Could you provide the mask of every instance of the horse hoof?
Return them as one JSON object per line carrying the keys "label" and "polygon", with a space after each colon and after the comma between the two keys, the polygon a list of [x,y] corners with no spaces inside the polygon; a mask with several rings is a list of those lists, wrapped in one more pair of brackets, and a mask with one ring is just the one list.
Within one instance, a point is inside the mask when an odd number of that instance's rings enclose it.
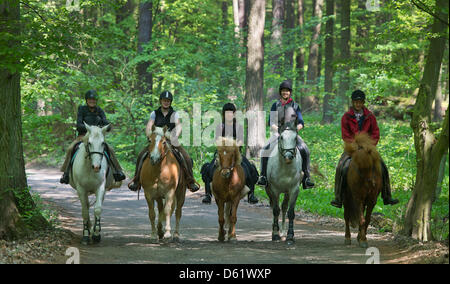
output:
{"label": "horse hoof", "polygon": [[92,238],[93,243],[95,244],[100,243],[101,239],[101,235],[93,235]]}
{"label": "horse hoof", "polygon": [[291,245],[295,243],[294,235],[288,235],[286,238],[286,242],[289,244],[287,245]]}
{"label": "horse hoof", "polygon": [[83,236],[81,240],[81,244],[84,245],[89,245],[90,241],[90,238],[87,236]]}
{"label": "horse hoof", "polygon": [[272,235],[272,241],[280,241],[281,239],[280,235]]}
{"label": "horse hoof", "polygon": [[229,243],[233,244],[237,244],[237,238],[235,237],[231,237],[233,238],[229,238],[228,242],[229,240]]}
{"label": "horse hoof", "polygon": [[351,239],[345,239],[345,245],[351,245]]}
{"label": "horse hoof", "polygon": [[360,247],[363,248],[368,248],[368,244],[367,241],[360,241],[359,244]]}

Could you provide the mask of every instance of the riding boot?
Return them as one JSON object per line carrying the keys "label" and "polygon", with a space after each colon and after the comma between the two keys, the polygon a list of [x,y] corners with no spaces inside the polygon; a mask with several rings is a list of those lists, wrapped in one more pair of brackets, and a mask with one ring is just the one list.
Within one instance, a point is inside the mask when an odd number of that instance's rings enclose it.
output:
{"label": "riding boot", "polygon": [[315,184],[312,181],[310,177],[310,152],[307,146],[301,138],[300,136],[297,136],[297,145],[302,157],[302,170],[304,174],[303,180],[302,181],[302,185],[303,189],[308,189],[314,187]]}
{"label": "riding boot", "polygon": [[267,172],[267,166],[269,157],[262,157],[261,160],[261,173],[258,179],[257,184],[258,185],[263,186],[267,186],[267,176],[266,178]]}
{"label": "riding boot", "polygon": [[255,195],[254,194],[254,187],[252,187],[251,189],[250,187],[250,192],[248,194],[248,203],[253,204],[255,204],[259,202],[259,201]]}
{"label": "riding boot", "polygon": [[138,156],[135,169],[135,174],[132,180],[128,185],[128,187],[131,191],[135,191],[139,190],[141,186],[139,182],[139,179],[142,166],[144,159],[145,159],[148,152],[147,147],[145,147],[138,155]]}
{"label": "riding boot", "polygon": [[109,145],[105,143],[105,148],[108,158],[108,164],[112,166],[111,167],[113,171],[113,176],[115,181],[118,182],[124,180],[126,177],[121,168],[119,163],[113,150]]}
{"label": "riding boot", "polygon": [[384,205],[394,205],[398,203],[400,201],[397,199],[393,199],[391,195],[391,192],[390,179],[387,167],[384,162],[385,161],[381,160],[382,176],[382,181],[383,179],[382,186],[382,192],[381,192]]}

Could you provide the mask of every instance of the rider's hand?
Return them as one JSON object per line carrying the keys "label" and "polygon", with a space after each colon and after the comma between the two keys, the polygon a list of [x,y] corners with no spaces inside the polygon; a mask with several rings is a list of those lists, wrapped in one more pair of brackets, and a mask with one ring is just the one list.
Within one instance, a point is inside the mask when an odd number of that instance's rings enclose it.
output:
{"label": "rider's hand", "polygon": [[270,132],[278,133],[278,126],[274,124],[273,124],[270,129],[272,131]]}

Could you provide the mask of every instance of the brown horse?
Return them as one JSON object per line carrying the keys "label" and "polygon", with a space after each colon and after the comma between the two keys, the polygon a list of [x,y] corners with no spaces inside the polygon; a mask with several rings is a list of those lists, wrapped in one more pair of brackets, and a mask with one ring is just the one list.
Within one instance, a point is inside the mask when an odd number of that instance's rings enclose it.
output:
{"label": "brown horse", "polygon": [[216,141],[217,147],[218,166],[213,175],[212,186],[212,192],[218,207],[219,223],[219,235],[218,240],[222,243],[225,239],[225,228],[224,230],[225,220],[228,226],[229,224],[228,240],[232,242],[237,242],[235,228],[237,220],[237,210],[240,200],[249,192],[249,188],[245,184],[245,176],[244,171],[241,165],[241,154],[235,140],[222,137]]}
{"label": "brown horse", "polygon": [[[179,241],[179,225],[182,213],[182,207],[185,201],[186,185],[186,181],[183,172],[172,151],[172,148],[168,142],[171,133],[167,129],[167,127],[161,128],[153,126],[152,130],[149,136],[148,154],[143,163],[140,178],[140,182],[145,191],[145,196],[149,209],[149,217],[152,228],[152,239],[156,239],[155,217],[156,217],[154,205],[156,200],[158,208],[158,235],[159,239],[170,239],[171,235],[170,219],[175,207],[176,227],[172,240]],[[165,233],[162,229],[162,224],[165,218]]]}
{"label": "brown horse", "polygon": [[350,225],[354,228],[359,224],[359,232],[357,238],[360,246],[364,248],[368,247],[366,236],[368,226],[369,226],[372,211],[377,202],[377,198],[382,188],[381,159],[374,142],[366,133],[360,133],[355,136],[354,142],[345,144],[345,151],[351,156],[351,160],[347,174],[347,187],[344,198],[344,215],[346,227],[345,230],[345,244],[350,245],[351,241]]}

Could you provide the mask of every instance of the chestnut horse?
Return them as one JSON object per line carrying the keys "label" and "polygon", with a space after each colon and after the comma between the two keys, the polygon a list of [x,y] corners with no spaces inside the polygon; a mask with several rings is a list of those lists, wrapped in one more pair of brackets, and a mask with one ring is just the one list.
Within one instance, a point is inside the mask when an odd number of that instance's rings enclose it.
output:
{"label": "chestnut horse", "polygon": [[360,247],[367,248],[368,246],[366,236],[371,217],[372,210],[376,204],[378,196],[382,187],[381,158],[375,146],[374,142],[367,133],[360,133],[355,135],[354,142],[345,144],[345,151],[351,156],[351,160],[347,174],[347,188],[344,195],[344,215],[346,227],[345,230],[345,244],[350,245],[351,241],[350,224],[354,229],[359,224],[359,230],[357,238]]}
{"label": "chestnut horse", "polygon": [[[182,213],[182,206],[184,205],[186,189],[186,181],[182,170],[173,152],[172,146],[169,144],[170,134],[166,127],[162,128],[153,126],[149,138],[148,154],[143,163],[140,176],[140,182],[144,190],[145,196],[149,209],[149,217],[152,228],[151,238],[156,239],[157,232],[159,239],[164,239],[168,240],[172,237],[171,232],[170,220],[175,207],[176,227],[173,236],[174,241],[179,241],[179,226]],[[156,232],[155,222],[156,215],[154,206],[157,201],[158,211],[158,223]],[[165,219],[165,233],[162,229],[162,224]]]}
{"label": "chestnut horse", "polygon": [[211,189],[218,207],[219,235],[218,240],[222,243],[225,239],[225,231],[224,227],[225,223],[229,226],[228,235],[228,240],[232,242],[237,242],[235,228],[237,220],[237,209],[240,201],[250,190],[245,184],[245,176],[244,171],[241,165],[241,154],[235,140],[228,138],[221,137],[216,141],[217,147],[217,156],[218,166],[214,172]]}

